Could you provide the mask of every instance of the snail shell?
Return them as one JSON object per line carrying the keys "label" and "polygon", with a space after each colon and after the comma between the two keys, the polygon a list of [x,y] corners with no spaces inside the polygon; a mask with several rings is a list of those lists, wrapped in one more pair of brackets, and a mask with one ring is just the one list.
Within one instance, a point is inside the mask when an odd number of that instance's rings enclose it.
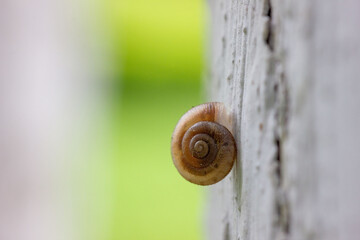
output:
{"label": "snail shell", "polygon": [[175,166],[179,172],[186,180],[199,185],[210,185],[216,183],[224,178],[231,170],[236,158],[236,143],[231,132],[232,126],[231,116],[225,108],[224,104],[217,102],[210,102],[194,107],[181,117],[173,132],[171,146],[172,158]]}

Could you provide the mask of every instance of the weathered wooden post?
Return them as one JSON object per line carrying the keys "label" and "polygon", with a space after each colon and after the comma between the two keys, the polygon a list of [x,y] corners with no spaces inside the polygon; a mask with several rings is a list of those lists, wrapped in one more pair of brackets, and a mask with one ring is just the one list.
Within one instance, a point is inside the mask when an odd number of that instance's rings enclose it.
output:
{"label": "weathered wooden post", "polygon": [[236,132],[235,137],[240,149],[235,167],[225,180],[211,187],[207,221],[207,239],[241,240],[310,239],[357,239],[360,235],[360,125],[360,10],[360,2],[355,0],[335,1],[304,0],[300,1],[256,0],[209,0],[211,15],[210,59],[208,81],[209,101],[222,101],[234,111]]}

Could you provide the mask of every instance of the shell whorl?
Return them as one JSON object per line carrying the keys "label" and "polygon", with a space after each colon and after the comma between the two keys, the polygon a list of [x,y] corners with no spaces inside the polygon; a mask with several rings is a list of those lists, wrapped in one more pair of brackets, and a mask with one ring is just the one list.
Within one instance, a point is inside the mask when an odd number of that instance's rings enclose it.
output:
{"label": "shell whorl", "polygon": [[230,171],[236,158],[236,143],[229,129],[231,129],[231,117],[222,103],[212,102],[197,106],[188,111],[179,121],[173,133],[171,147],[173,161],[175,166],[181,175],[190,182],[201,185],[211,185],[223,179]]}

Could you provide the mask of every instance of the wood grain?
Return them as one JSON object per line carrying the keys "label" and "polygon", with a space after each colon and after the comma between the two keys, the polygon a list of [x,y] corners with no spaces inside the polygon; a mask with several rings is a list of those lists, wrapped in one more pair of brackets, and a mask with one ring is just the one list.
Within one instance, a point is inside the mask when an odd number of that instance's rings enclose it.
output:
{"label": "wood grain", "polygon": [[231,174],[222,182],[210,188],[207,215],[207,239],[224,239],[356,239],[360,234],[360,193],[358,183],[360,179],[360,126],[360,94],[360,32],[356,29],[360,22],[360,5],[356,0],[340,1],[265,1],[209,0],[211,23],[209,67],[206,84],[209,101],[222,101],[233,110],[234,116],[235,137],[239,148],[238,160]]}

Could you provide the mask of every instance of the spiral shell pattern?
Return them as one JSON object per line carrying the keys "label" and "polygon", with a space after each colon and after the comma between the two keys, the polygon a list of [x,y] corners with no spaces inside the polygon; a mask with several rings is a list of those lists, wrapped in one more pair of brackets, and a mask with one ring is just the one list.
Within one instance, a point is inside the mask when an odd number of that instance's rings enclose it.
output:
{"label": "spiral shell pattern", "polygon": [[222,103],[212,102],[197,106],[188,111],[179,121],[174,131],[172,138],[171,149],[173,161],[175,166],[181,175],[190,182],[200,185],[211,185],[223,179],[230,171],[236,158],[236,144],[233,136],[229,130],[231,127],[231,117]]}

